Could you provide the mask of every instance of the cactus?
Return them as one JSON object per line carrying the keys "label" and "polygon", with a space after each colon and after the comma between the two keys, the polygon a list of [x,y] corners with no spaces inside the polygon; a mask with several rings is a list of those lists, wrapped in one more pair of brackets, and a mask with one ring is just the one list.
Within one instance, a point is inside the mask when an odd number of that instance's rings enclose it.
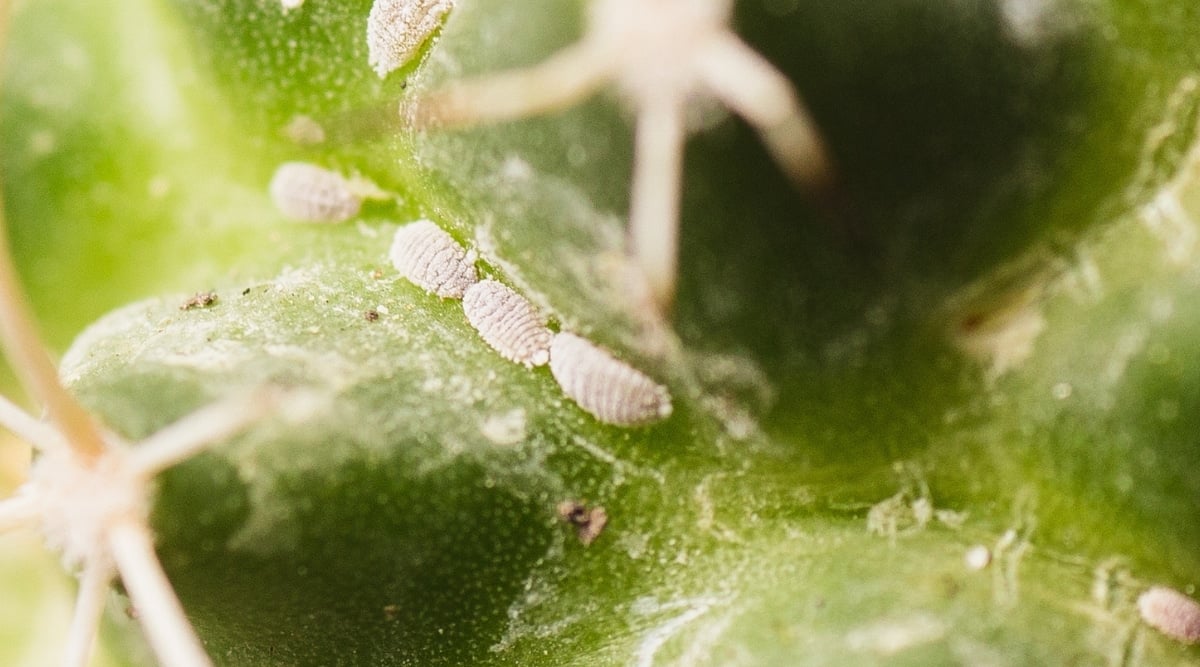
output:
{"label": "cactus", "polygon": [[[799,187],[758,126],[697,97],[682,169],[677,290],[640,283],[627,232],[640,109],[616,88],[572,96],[552,112],[473,127],[420,127],[422,103],[560,54],[583,36],[587,4],[540,0],[458,2],[410,61],[382,77],[370,67],[365,31],[370,1],[153,0],[21,3],[10,20],[0,111],[5,205],[17,265],[68,392],[55,400],[84,407],[100,437],[161,444],[173,423],[225,425],[174,458],[157,457],[143,489],[157,557],[208,660],[226,665],[420,664],[424,665],[1193,664],[1189,617],[1143,620],[1138,596],[1162,586],[1195,596],[1200,557],[1200,247],[1195,220],[1200,154],[1200,10],[1182,0],[737,2],[730,26],[797,90],[833,171],[819,187]],[[468,249],[478,271],[523,295],[554,331],[584,336],[670,391],[670,416],[634,427],[602,423],[566,396],[547,367],[508,362],[472,329],[459,300],[430,294],[400,277],[387,256],[396,228],[428,218]],[[351,221],[314,225],[291,221],[273,207],[268,185],[280,163],[307,162],[343,175],[363,204]],[[137,572],[107,593],[85,567],[81,587],[107,603],[100,659],[135,665],[169,659],[138,602]],[[47,423],[0,416],[4,425],[36,441],[66,423],[52,400]],[[54,593],[7,580],[4,591],[32,606]],[[16,664],[34,648],[0,640],[0,661]],[[33,614],[7,621],[0,633],[32,636]]]}

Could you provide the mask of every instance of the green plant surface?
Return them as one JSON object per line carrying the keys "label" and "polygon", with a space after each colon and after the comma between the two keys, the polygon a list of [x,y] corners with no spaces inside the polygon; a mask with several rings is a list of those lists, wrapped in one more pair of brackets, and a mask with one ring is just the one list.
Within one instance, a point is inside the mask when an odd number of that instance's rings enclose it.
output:
{"label": "green plant surface", "polygon": [[[363,29],[370,2],[309,2],[289,13],[268,2],[138,1],[115,12],[81,3],[25,4],[15,16],[0,126],[14,245],[37,307],[56,345],[105,309],[153,294],[88,326],[63,358],[62,375],[85,405],[123,436],[136,440],[220,396],[265,383],[303,389],[315,400],[301,423],[270,420],[164,474],[153,516],[161,558],[195,626],[218,664],[792,665],[797,664],[1191,664],[1200,655],[1141,624],[1133,600],[1153,582],[1194,592],[1200,567],[1200,440],[1200,275],[1194,211],[1200,9],[1175,1],[739,3],[737,30],[797,83],[840,168],[836,196],[820,200],[791,188],[746,126],[709,108],[687,150],[679,301],[668,331],[648,327],[623,297],[620,275],[631,153],[630,114],[611,94],[550,116],[468,131],[410,133],[395,114],[397,102],[459,77],[533,63],[579,36],[579,6],[550,0],[461,3],[421,60],[381,82],[367,65]],[[661,424],[631,429],[601,425],[565,398],[548,372],[504,363],[468,325],[458,303],[427,296],[392,270],[386,252],[397,224],[429,217],[480,253],[480,269],[522,291],[562,329],[585,334],[670,386],[676,412]],[[298,158],[366,177],[391,194],[346,225],[309,227],[282,222],[265,193],[275,164]],[[586,548],[554,510],[570,498],[605,507],[610,523]],[[109,638],[114,650],[138,651],[136,630],[115,603]],[[299,114],[326,128],[325,142],[300,146],[283,130]],[[211,308],[180,310],[189,293],[213,287],[220,298]],[[974,570],[963,559],[977,545],[989,549],[990,564]]]}

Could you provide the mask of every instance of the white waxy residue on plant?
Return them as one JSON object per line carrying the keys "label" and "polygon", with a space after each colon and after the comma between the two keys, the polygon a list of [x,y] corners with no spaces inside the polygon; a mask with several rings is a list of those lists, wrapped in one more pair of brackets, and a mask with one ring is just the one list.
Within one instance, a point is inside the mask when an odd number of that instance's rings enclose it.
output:
{"label": "white waxy residue on plant", "polygon": [[512,445],[522,442],[527,436],[526,413],[524,409],[517,408],[506,412],[488,416],[480,426],[480,432],[492,443],[498,445]]}
{"label": "white waxy residue on plant", "polygon": [[313,145],[323,143],[326,139],[326,133],[324,128],[316,119],[304,114],[296,114],[282,129],[283,136],[298,144],[305,145]]}

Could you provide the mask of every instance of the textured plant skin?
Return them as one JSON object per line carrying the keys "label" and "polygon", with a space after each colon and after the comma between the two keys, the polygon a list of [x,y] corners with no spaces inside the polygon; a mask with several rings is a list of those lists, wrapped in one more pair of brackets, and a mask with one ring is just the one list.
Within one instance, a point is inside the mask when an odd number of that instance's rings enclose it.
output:
{"label": "textured plant skin", "polygon": [[[267,423],[166,473],[153,514],[161,559],[214,661],[227,665],[314,664],[1192,664],[1200,655],[1139,622],[1135,600],[1151,584],[1193,590],[1200,572],[1200,347],[1200,262],[1194,221],[1200,12],[1187,2],[801,3],[778,15],[753,0],[738,5],[738,32],[793,79],[825,135],[843,179],[840,200],[821,205],[790,187],[746,126],[712,115],[688,145],[679,298],[669,330],[649,328],[623,298],[619,281],[631,135],[621,104],[605,96],[553,116],[460,133],[405,133],[395,103],[463,76],[531,64],[579,36],[575,5],[550,0],[461,3],[423,59],[381,81],[368,66],[363,31],[369,2],[309,3],[286,13],[270,2],[143,2],[110,15],[72,3],[27,4],[15,17],[3,108],[3,154],[15,248],[52,341],[63,341],[103,308],[151,295],[88,326],[62,359],[62,375],[84,404],[125,437],[137,439],[215,399],[263,382],[311,388],[321,399],[303,424]],[[670,386],[676,411],[665,423],[630,430],[599,424],[564,397],[546,370],[503,361],[468,325],[459,303],[431,297],[394,274],[386,254],[395,227],[426,216],[480,252],[479,268],[522,292],[558,327],[585,334]],[[277,164],[297,158],[361,174],[395,197],[366,203],[358,221],[316,229],[288,224],[271,208],[266,185]],[[69,71],[53,45],[79,44],[98,80],[68,104],[39,106],[37,79],[16,63]],[[120,83],[146,71],[147,57],[120,46],[125,24],[154,27],[168,85],[186,104],[152,107],[163,91]],[[606,508],[608,525],[586,548],[555,508],[571,498]],[[298,114],[323,124],[324,143],[295,143],[285,130]],[[138,643],[113,595],[114,647]],[[211,308],[179,309],[193,292],[216,290]],[[56,139],[47,154],[28,151],[42,126]],[[963,560],[979,544],[992,555],[981,570]],[[169,195],[157,200],[145,188],[166,173]]]}

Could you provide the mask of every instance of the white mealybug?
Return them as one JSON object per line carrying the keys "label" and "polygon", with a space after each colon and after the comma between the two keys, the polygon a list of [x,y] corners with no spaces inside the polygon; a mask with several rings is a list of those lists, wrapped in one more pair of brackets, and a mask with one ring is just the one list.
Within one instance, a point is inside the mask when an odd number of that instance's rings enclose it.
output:
{"label": "white mealybug", "polygon": [[276,206],[286,217],[296,220],[314,222],[341,222],[357,215],[361,206],[361,197],[356,194],[348,181],[335,172],[305,162],[285,162],[278,167],[269,185],[269,192]]}
{"label": "white mealybug", "polygon": [[442,298],[462,298],[466,289],[478,281],[477,273],[473,264],[474,256],[460,245],[446,232],[431,221],[420,220],[401,227],[396,231],[389,255],[394,266],[403,276],[421,288]]}
{"label": "white mealybug", "polygon": [[406,64],[442,23],[446,14],[454,7],[454,0],[375,0],[369,13],[367,28],[368,62],[381,78]]}
{"label": "white mealybug", "polygon": [[624,426],[642,425],[666,418],[672,413],[671,397],[667,389],[590,341],[571,333],[563,332],[555,335],[550,348],[550,367],[552,374],[566,395],[601,422]]}
{"label": "white mealybug", "polygon": [[485,341],[502,356],[511,361],[530,367],[545,365],[550,359],[550,345],[553,334],[546,326],[546,321],[528,300],[500,282],[488,279],[471,285],[463,294],[463,306],[467,319]]}
{"label": "white mealybug", "polygon": [[1200,603],[1178,591],[1162,586],[1155,586],[1142,593],[1136,601],[1141,617],[1145,622],[1171,638],[1187,643],[1200,642]]}

